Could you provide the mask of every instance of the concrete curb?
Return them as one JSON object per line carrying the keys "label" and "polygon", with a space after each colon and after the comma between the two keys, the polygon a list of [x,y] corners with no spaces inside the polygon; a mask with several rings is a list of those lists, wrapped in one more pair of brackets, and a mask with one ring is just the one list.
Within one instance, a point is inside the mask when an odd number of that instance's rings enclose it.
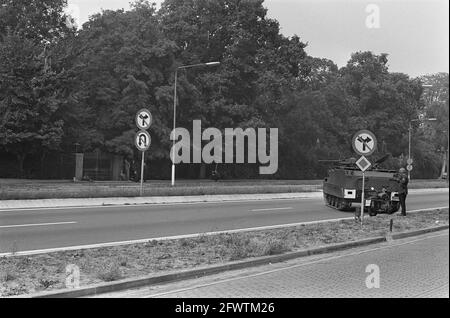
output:
{"label": "concrete curb", "polygon": [[166,204],[198,203],[211,202],[242,201],[242,200],[251,201],[261,200],[284,199],[315,198],[322,198],[322,191],[315,191],[313,192],[283,193],[253,194],[214,195],[186,196],[166,196],[144,197],[126,197],[104,198],[86,198],[64,199],[47,199],[25,200],[4,200],[0,201],[0,209],[30,209],[34,208],[79,207],[92,207],[101,206],[124,205]]}
{"label": "concrete curb", "polygon": [[385,242],[424,234],[449,229],[449,225],[433,227],[423,229],[393,234],[389,236],[380,236],[356,241],[327,245],[316,248],[297,251],[278,255],[261,257],[249,260],[239,261],[217,266],[205,267],[167,274],[156,276],[146,276],[139,278],[132,278],[109,283],[102,283],[76,289],[67,289],[59,291],[47,292],[43,292],[29,295],[17,296],[19,298],[50,298],[83,297],[124,290],[162,283],[166,283],[195,278],[216,274],[226,271],[234,270],[280,262],[302,257],[326,253]]}
{"label": "concrete curb", "polygon": [[[248,194],[207,195],[189,196],[166,196],[144,197],[122,197],[100,198],[84,198],[62,199],[45,199],[23,200],[0,200],[0,210],[28,209],[41,208],[63,208],[86,207],[116,206],[119,205],[135,205],[158,204],[186,204],[203,203],[207,202],[214,203],[237,201],[277,200],[284,199],[322,198],[323,194],[321,190],[320,191],[285,193]],[[435,188],[431,189],[411,189],[408,193],[440,193],[449,192],[449,188]]]}
{"label": "concrete curb", "polygon": [[392,234],[391,237],[393,239],[399,239],[406,238],[419,235],[435,232],[437,231],[449,229],[449,225],[441,225],[443,226],[439,226],[422,229],[404,232]]}

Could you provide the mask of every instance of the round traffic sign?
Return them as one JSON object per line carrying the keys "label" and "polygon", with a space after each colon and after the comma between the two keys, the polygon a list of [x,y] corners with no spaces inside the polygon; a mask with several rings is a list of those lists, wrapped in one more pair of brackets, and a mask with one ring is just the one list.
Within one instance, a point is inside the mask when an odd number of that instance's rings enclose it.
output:
{"label": "round traffic sign", "polygon": [[412,158],[408,158],[407,160],[407,164],[410,165],[413,163],[413,159]]}
{"label": "round traffic sign", "polygon": [[408,164],[406,168],[408,171],[412,171],[413,170],[413,166],[410,164]]}
{"label": "round traffic sign", "polygon": [[368,156],[370,155],[376,150],[377,142],[375,135],[371,132],[367,130],[360,130],[353,136],[352,143],[353,148],[356,153],[362,156]]}
{"label": "round traffic sign", "polygon": [[146,151],[149,148],[151,143],[151,139],[150,135],[147,131],[143,130],[140,131],[135,134],[135,144],[138,150],[142,151]]}
{"label": "round traffic sign", "polygon": [[137,127],[142,130],[147,130],[150,126],[152,122],[152,116],[149,110],[145,109],[142,109],[137,112],[135,120]]}

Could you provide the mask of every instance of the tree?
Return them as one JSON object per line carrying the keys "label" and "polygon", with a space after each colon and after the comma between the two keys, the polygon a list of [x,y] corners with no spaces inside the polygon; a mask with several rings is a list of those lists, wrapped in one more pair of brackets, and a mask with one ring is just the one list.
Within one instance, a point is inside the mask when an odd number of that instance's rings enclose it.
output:
{"label": "tree", "polygon": [[343,67],[340,71],[350,104],[354,105],[348,121],[348,126],[353,128],[354,132],[360,129],[368,129],[373,131],[379,139],[385,141],[386,147],[385,151],[389,152],[396,156],[400,155],[407,145],[407,134],[410,120],[414,118],[421,106],[420,97],[422,90],[419,82],[411,79],[405,74],[388,72],[386,54],[376,55],[370,52],[360,52],[353,54],[346,67]]}
{"label": "tree", "polygon": [[43,58],[39,58],[40,46],[27,39],[23,39],[17,35],[10,34],[5,37],[0,45],[0,92],[0,111],[3,115],[0,124],[0,144],[9,152],[17,155],[19,173],[23,177],[23,165],[26,155],[39,151],[43,148],[50,149],[57,149],[61,140],[63,123],[56,115],[59,103],[57,94],[54,90],[57,79],[57,74],[47,71]]}
{"label": "tree", "polygon": [[71,19],[62,11],[67,3],[63,0],[46,0],[42,1],[28,0],[11,1],[7,0],[0,0],[0,58],[2,62],[0,66],[0,108],[3,115],[0,124],[0,144],[8,151],[16,155],[18,162],[19,175],[23,176],[23,164],[25,159],[29,154],[38,153],[45,154],[46,151],[58,149],[63,135],[63,121],[58,115],[58,110],[65,96],[66,73],[59,57],[54,57],[52,53],[59,45],[60,40],[72,38],[75,30],[66,23]]}
{"label": "tree", "polygon": [[[420,137],[423,145],[426,145],[430,152],[436,157],[440,155],[443,159],[434,158],[433,165],[442,175],[446,159],[448,168],[448,147],[449,125],[449,77],[448,73],[437,73],[419,77],[421,83],[428,86],[423,89],[422,99],[424,106],[422,113],[426,118],[436,118],[436,121],[425,124],[421,131]],[[440,173],[436,172],[430,176],[436,176]],[[422,153],[424,148],[419,148]]]}
{"label": "tree", "polygon": [[75,121],[72,125],[71,140],[78,142],[86,152],[98,148],[111,153],[132,157],[135,151],[133,136],[136,131],[134,116],[139,109],[147,108],[153,113],[153,123],[150,129],[153,137],[151,158],[168,158],[170,144],[169,131],[171,116],[171,109],[167,109],[168,105],[160,103],[161,91],[164,91],[174,63],[173,53],[175,46],[173,42],[163,37],[159,28],[154,6],[143,0],[135,4],[131,11],[104,11],[91,17],[77,36],[76,51],[78,52],[72,70],[77,84],[72,91],[74,107],[68,107],[67,112],[72,113]]}
{"label": "tree", "polygon": [[67,0],[0,0],[0,41],[10,32],[22,38],[25,38],[35,43],[53,43],[75,31],[71,25],[73,21],[71,17],[64,13],[64,9],[67,5]]}

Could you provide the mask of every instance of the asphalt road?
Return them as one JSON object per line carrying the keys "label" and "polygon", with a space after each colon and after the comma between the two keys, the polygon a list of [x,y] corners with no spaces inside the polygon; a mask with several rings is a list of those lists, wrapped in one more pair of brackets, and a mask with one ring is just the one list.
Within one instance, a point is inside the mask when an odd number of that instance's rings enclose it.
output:
{"label": "asphalt road", "polygon": [[[449,297],[449,231],[443,231],[426,235],[321,255],[299,258],[286,262],[227,272],[206,277],[167,284],[155,285],[143,288],[98,295],[93,297],[114,297],[153,298],[166,297],[183,299],[188,298],[206,298],[210,297],[227,299],[234,298],[277,298],[281,297],[296,298],[303,297],[326,298],[369,298],[382,297],[397,298],[401,297],[424,298]],[[226,309],[233,311],[232,307],[222,307],[218,305],[215,309],[210,307],[210,312]]]}
{"label": "asphalt road", "polygon": [[[90,208],[70,208],[0,211],[0,253],[5,253],[13,251],[23,251],[132,240],[225,230],[237,229],[349,217],[353,216],[353,212],[340,212],[324,206],[322,199],[297,199],[291,200],[256,201],[238,202],[165,205],[127,206],[110,206]],[[410,210],[448,206],[449,201],[448,192],[437,193],[409,194],[407,203]]]}

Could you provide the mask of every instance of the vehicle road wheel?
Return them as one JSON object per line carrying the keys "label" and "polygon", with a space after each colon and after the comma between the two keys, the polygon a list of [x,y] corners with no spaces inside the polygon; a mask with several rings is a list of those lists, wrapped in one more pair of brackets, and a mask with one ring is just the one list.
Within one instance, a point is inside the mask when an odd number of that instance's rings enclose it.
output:
{"label": "vehicle road wheel", "polygon": [[397,202],[392,202],[388,214],[392,214],[398,211],[400,207],[400,204]]}
{"label": "vehicle road wheel", "polygon": [[347,210],[349,205],[346,201],[345,199],[339,199],[338,204],[338,210],[343,211]]}

